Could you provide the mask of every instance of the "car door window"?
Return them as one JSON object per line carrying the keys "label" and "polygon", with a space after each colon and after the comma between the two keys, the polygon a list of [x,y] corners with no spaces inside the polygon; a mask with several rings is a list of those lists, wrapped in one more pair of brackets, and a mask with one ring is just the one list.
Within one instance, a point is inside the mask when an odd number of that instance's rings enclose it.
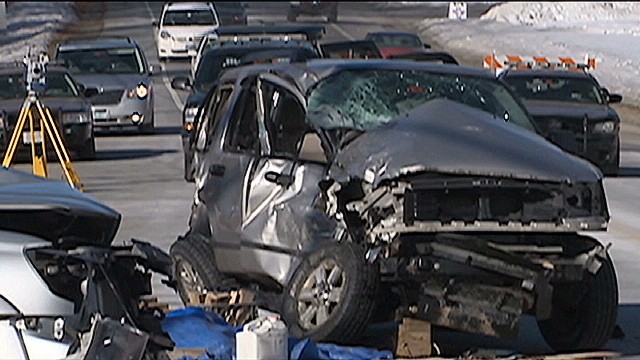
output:
{"label": "car door window", "polygon": [[260,146],[258,128],[258,122],[256,105],[256,89],[255,84],[244,89],[234,109],[227,134],[227,138],[225,142],[225,149],[228,151],[255,154],[259,154]]}
{"label": "car door window", "polygon": [[305,114],[304,109],[293,94],[282,88],[268,83],[264,83],[263,87],[265,103],[265,123],[268,134],[271,151],[271,155],[291,158],[295,158],[299,149],[299,145],[304,135],[309,128],[305,121]]}
{"label": "car door window", "polygon": [[213,132],[220,118],[225,114],[228,109],[232,92],[232,87],[222,87],[216,89],[212,96],[212,101],[207,102],[207,107],[200,110],[201,112],[195,147],[197,151],[205,151],[213,135]]}

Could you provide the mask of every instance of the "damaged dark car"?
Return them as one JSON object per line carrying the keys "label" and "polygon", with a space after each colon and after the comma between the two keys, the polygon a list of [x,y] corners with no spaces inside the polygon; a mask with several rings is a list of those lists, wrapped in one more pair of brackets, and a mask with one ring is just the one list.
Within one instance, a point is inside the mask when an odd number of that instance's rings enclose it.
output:
{"label": "damaged dark car", "polygon": [[607,247],[581,231],[606,231],[610,218],[600,170],[589,162],[568,153],[538,135],[524,107],[503,82],[483,71],[454,65],[395,60],[320,60],[300,64],[254,65],[227,71],[204,107],[196,138],[197,188],[187,231],[170,248],[178,291],[185,304],[193,294],[223,293],[232,290],[249,290],[255,297],[254,305],[281,313],[292,336],[344,343],[353,342],[377,316],[422,318],[437,326],[473,333],[504,337],[515,336],[522,316],[534,315],[545,340],[556,350],[597,349],[610,338],[617,319],[618,293],[616,275]]}

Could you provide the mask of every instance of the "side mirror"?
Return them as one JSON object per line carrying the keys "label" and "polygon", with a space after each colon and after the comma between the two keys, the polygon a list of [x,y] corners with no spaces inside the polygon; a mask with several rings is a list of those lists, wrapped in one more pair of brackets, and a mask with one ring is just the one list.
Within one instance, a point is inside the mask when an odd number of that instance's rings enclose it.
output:
{"label": "side mirror", "polygon": [[89,98],[95,96],[99,94],[99,92],[97,88],[86,88],[84,91],[84,95]]}
{"label": "side mirror", "polygon": [[431,47],[432,46],[428,44],[424,44],[424,48],[426,49],[430,49]]}
{"label": "side mirror", "polygon": [[171,87],[176,90],[181,90],[186,91],[191,89],[192,85],[190,79],[187,77],[175,77],[171,82]]}
{"label": "side mirror", "polygon": [[151,76],[160,73],[162,68],[161,67],[159,64],[150,64],[149,67],[149,75]]}
{"label": "side mirror", "polygon": [[611,103],[620,103],[622,100],[622,95],[618,94],[610,94],[609,97],[608,102]]}
{"label": "side mirror", "polygon": [[152,23],[152,26],[157,27],[159,26],[159,22],[154,20]]}

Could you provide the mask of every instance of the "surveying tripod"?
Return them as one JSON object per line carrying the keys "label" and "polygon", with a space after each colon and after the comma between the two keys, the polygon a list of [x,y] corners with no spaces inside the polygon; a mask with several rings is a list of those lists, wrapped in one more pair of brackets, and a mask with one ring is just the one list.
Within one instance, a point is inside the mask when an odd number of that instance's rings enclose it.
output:
{"label": "surveying tripod", "polygon": [[[65,178],[69,185],[81,191],[85,190],[74,168],[59,132],[58,127],[51,114],[50,110],[44,106],[38,96],[38,85],[43,92],[45,83],[44,76],[45,66],[48,61],[46,54],[40,54],[36,63],[25,57],[25,63],[27,67],[27,95],[19,113],[18,119],[1,165],[6,168],[10,167],[16,150],[20,140],[23,136],[23,131],[28,119],[30,145],[31,149],[33,174],[42,177],[48,178],[46,143],[47,134],[51,141],[60,164]],[[35,126],[39,121],[40,135],[38,139]],[[40,146],[35,145],[39,142]]]}

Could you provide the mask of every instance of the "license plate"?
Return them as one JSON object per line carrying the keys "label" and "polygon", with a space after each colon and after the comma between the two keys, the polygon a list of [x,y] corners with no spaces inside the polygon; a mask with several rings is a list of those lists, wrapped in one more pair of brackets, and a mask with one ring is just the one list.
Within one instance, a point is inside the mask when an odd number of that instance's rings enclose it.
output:
{"label": "license plate", "polygon": [[94,119],[108,119],[109,117],[109,113],[107,109],[97,109],[93,111],[93,115]]}
{"label": "license plate", "polygon": [[[23,132],[23,143],[26,144],[31,144],[31,133],[27,131],[28,132]],[[41,143],[42,141],[42,136],[41,131],[37,130],[39,131],[34,131],[35,143]]]}

